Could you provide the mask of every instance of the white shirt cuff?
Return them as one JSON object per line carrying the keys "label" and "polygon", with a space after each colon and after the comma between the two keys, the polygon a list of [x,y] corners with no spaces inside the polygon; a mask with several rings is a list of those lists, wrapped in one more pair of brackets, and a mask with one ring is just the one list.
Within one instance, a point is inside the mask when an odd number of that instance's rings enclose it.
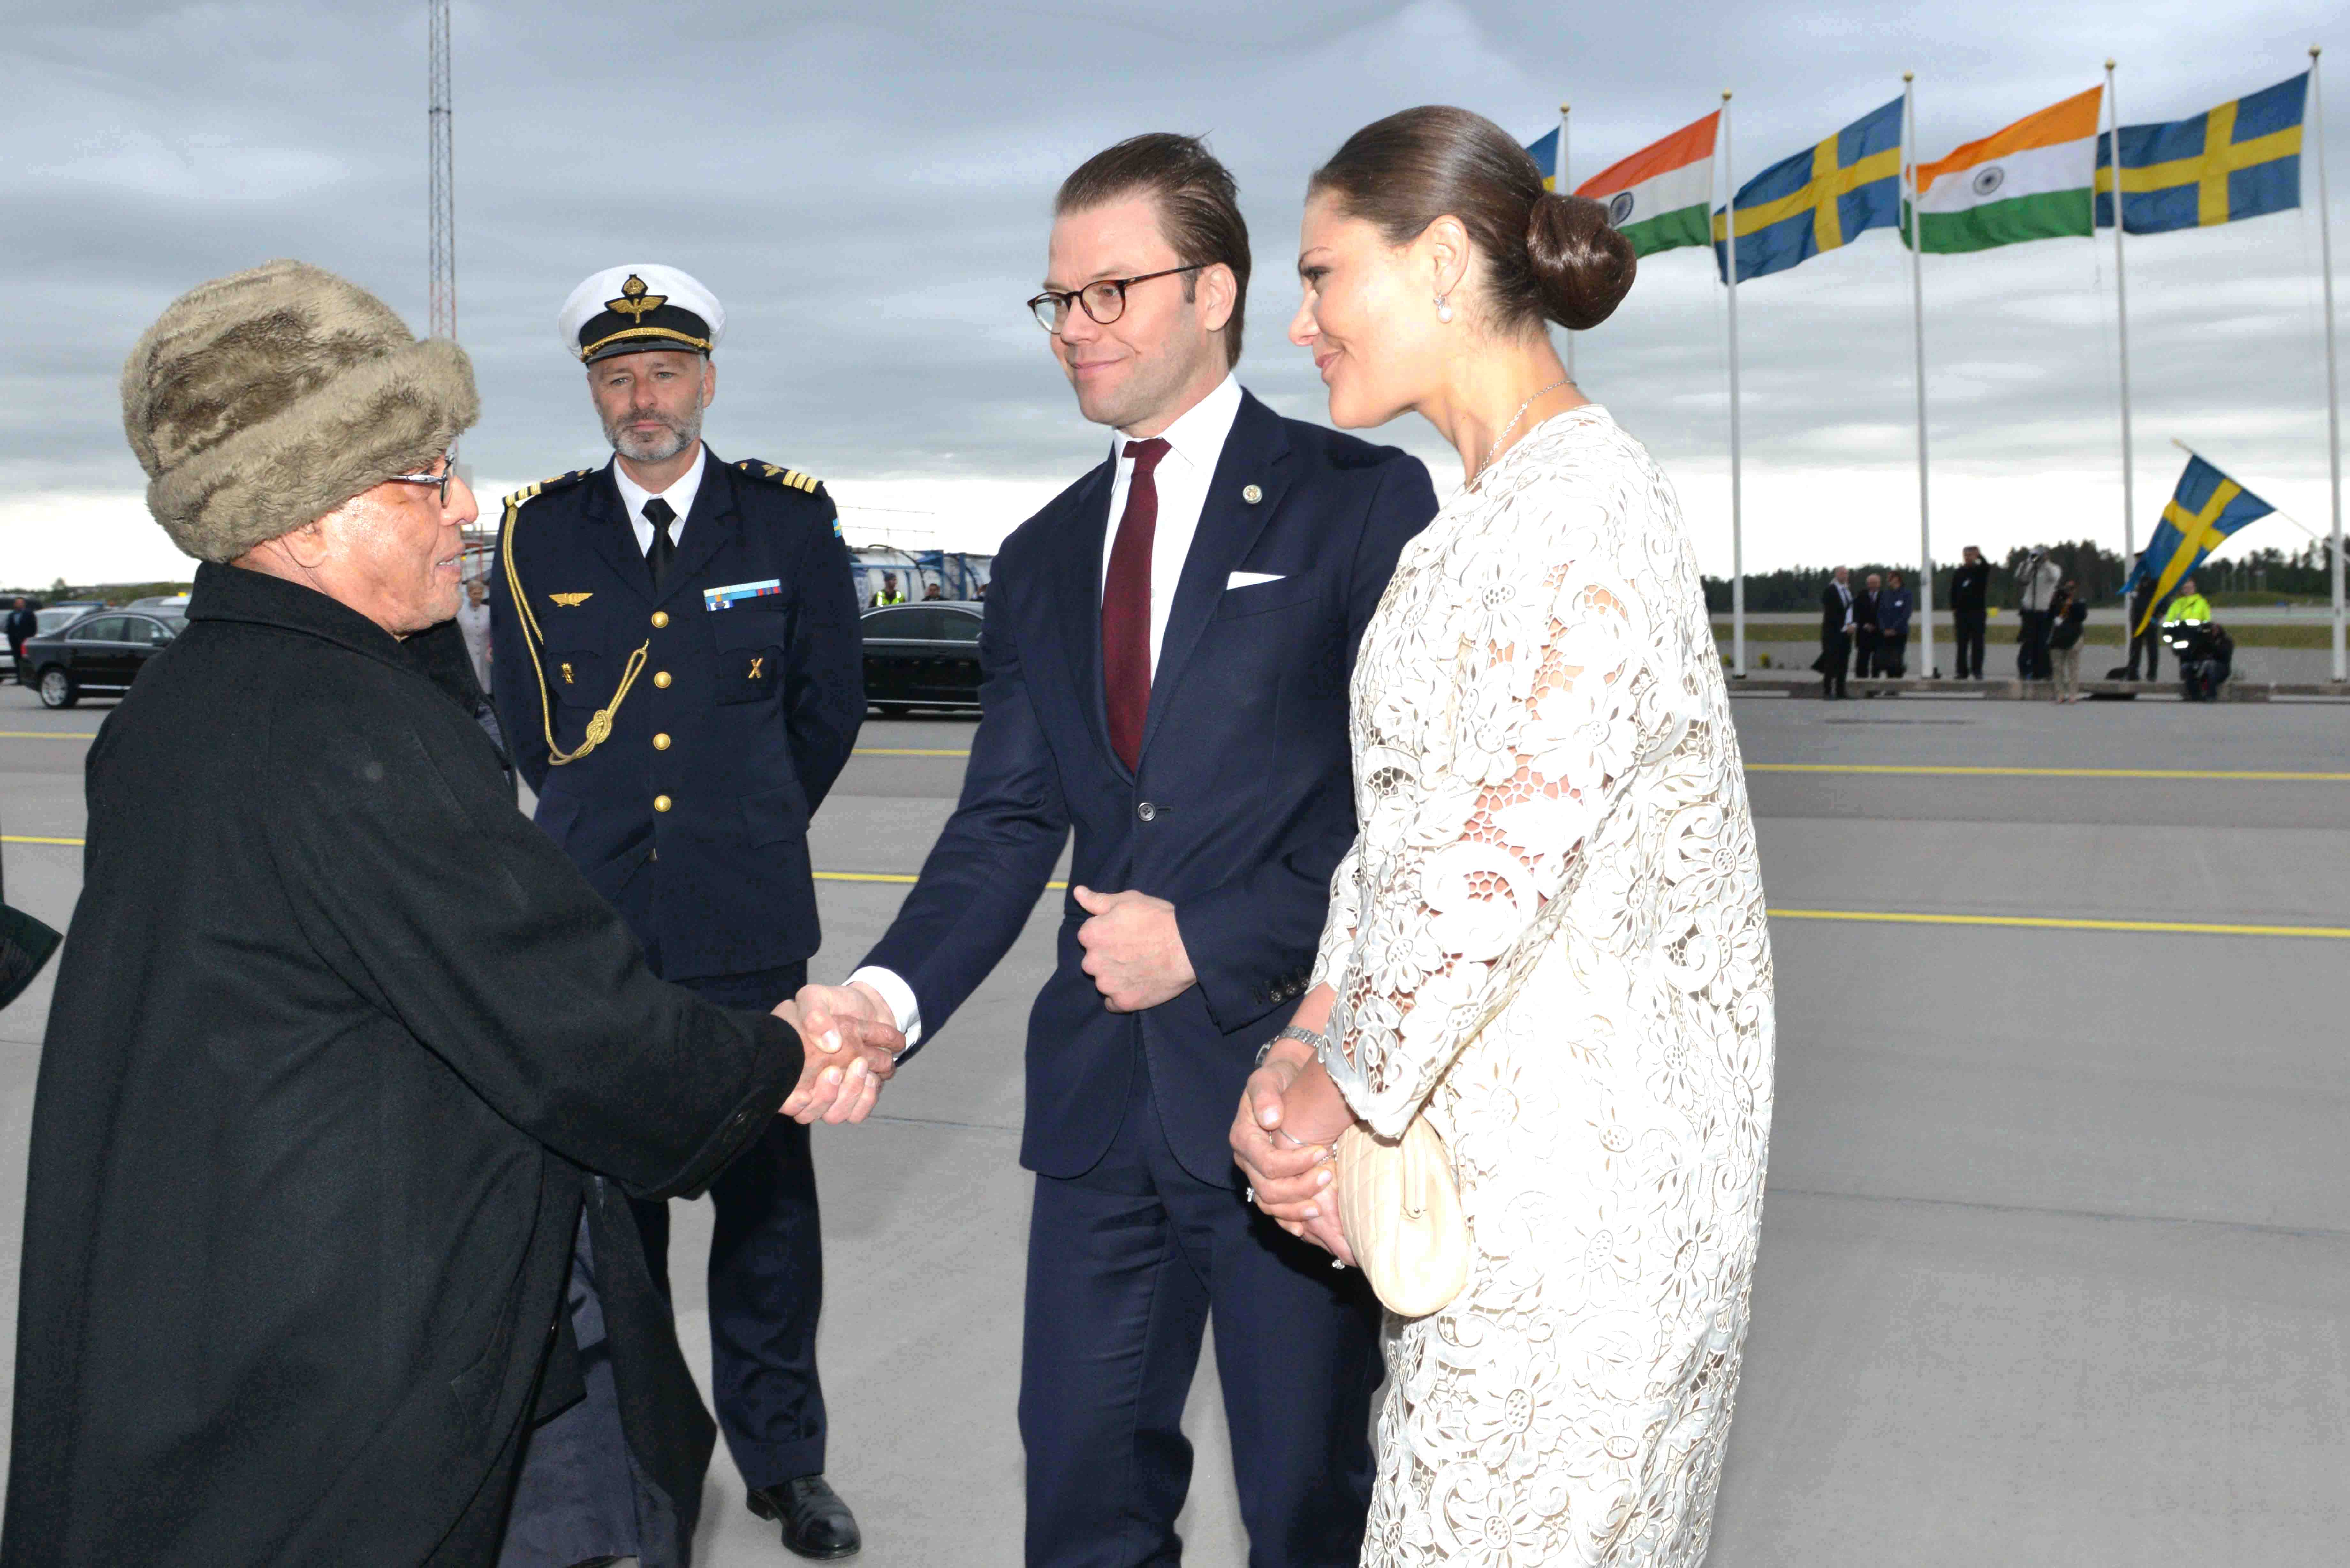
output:
{"label": "white shirt cuff", "polygon": [[918,1002],[909,985],[897,973],[885,968],[868,966],[855,971],[847,978],[846,984],[867,983],[879,992],[893,1014],[893,1021],[904,1035],[909,1050],[920,1040],[922,1030]]}

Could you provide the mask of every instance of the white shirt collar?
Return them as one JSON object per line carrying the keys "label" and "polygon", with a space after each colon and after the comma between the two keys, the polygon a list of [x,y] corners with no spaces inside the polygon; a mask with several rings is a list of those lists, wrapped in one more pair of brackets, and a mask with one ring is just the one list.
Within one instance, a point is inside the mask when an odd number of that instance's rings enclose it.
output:
{"label": "white shirt collar", "polygon": [[681,540],[685,522],[691,513],[707,466],[708,448],[698,442],[692,466],[666,490],[659,493],[650,492],[634,481],[616,457],[611,468],[629,521],[638,536],[640,549],[649,552],[652,538],[652,526],[643,515],[643,504],[657,493],[675,511],[676,518],[670,528],[672,544]]}
{"label": "white shirt collar", "polygon": [[[1243,394],[1239,384],[1228,372],[1216,387],[1179,417],[1159,435],[1170,444],[1170,455],[1204,472],[1212,472],[1239,411]],[[1120,432],[1113,447],[1113,458],[1122,462],[1125,444],[1133,438]]]}

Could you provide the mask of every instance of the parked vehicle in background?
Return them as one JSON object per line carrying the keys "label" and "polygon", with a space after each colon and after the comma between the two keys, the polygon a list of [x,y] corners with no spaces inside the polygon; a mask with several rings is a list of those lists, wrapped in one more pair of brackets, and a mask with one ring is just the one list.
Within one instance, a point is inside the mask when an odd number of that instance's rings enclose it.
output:
{"label": "parked vehicle in background", "polygon": [[36,636],[46,637],[61,631],[94,610],[106,607],[87,603],[75,603],[45,607],[36,612],[38,628]]}
{"label": "parked vehicle in background", "polygon": [[984,607],[975,603],[941,600],[871,608],[861,618],[867,701],[887,715],[920,708],[969,711],[978,708],[980,679],[979,638]]}
{"label": "parked vehicle in background", "polygon": [[44,706],[53,709],[72,708],[84,695],[117,695],[128,690],[147,660],[171,643],[186,626],[184,618],[173,611],[138,612],[104,610],[81,616],[61,631],[39,635],[26,644],[25,657]]}
{"label": "parked vehicle in background", "polygon": [[151,596],[131,600],[123,607],[134,609],[161,609],[184,612],[190,602],[190,594],[182,593],[170,596]]}

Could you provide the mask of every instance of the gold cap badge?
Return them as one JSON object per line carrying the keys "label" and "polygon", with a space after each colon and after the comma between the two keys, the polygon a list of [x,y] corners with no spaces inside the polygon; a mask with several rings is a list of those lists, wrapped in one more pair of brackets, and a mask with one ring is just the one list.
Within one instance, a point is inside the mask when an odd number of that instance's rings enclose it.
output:
{"label": "gold cap badge", "polygon": [[629,316],[633,321],[641,326],[644,315],[667,304],[667,296],[650,294],[647,286],[639,276],[631,273],[621,286],[621,297],[605,301],[605,307],[614,312]]}

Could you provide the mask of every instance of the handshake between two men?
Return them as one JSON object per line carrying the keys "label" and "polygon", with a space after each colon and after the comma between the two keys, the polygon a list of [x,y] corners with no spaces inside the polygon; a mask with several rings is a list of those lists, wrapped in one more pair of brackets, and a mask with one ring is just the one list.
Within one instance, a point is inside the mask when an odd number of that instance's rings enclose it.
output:
{"label": "handshake between two men", "polygon": [[[807,1047],[799,1082],[779,1109],[802,1123],[859,1123],[870,1114],[909,1043],[890,1003],[868,982],[849,985],[809,984],[774,1012],[798,1030]],[[1078,885],[1071,893],[1089,917],[1079,928],[1078,940],[1087,954],[1082,965],[1112,1012],[1132,1012],[1159,1005],[1186,992],[1197,981],[1178,925],[1173,903],[1133,890],[1104,894]]]}

